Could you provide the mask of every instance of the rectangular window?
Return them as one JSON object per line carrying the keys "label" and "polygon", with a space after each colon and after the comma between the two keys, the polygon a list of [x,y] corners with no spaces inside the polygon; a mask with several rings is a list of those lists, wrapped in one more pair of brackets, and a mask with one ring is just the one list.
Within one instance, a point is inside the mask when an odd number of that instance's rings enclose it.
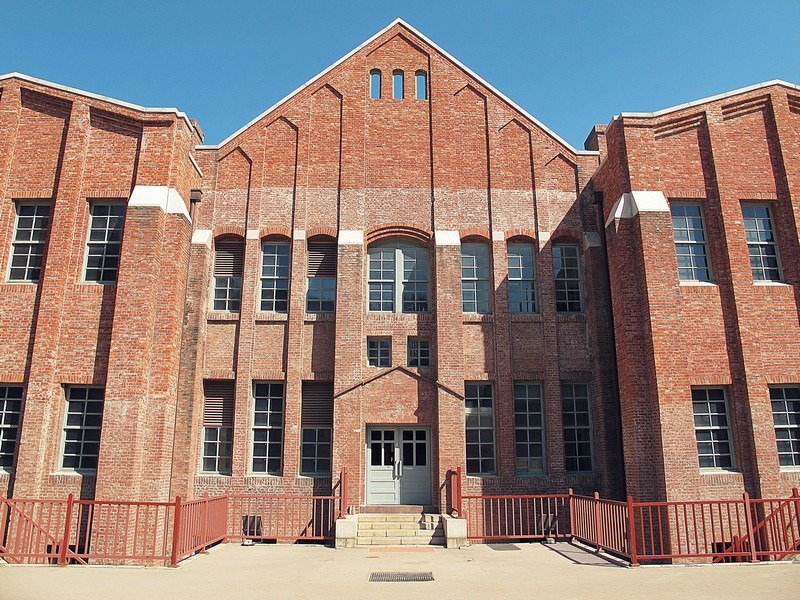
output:
{"label": "rectangular window", "polygon": [[541,384],[536,382],[514,382],[514,391],[515,438],[516,452],[516,471],[518,475],[541,474],[545,469],[544,446],[544,428],[542,404],[542,391]]}
{"label": "rectangular window", "polygon": [[562,411],[565,455],[565,468],[567,472],[589,472],[593,470],[592,459],[591,424],[588,385],[584,383],[562,383],[561,387]]}
{"label": "rectangular window", "polygon": [[493,403],[493,388],[491,383],[481,382],[470,382],[465,384],[466,462],[467,474],[476,476],[491,475],[495,474],[495,455],[494,432]]}
{"label": "rectangular window", "polygon": [[381,367],[386,368],[391,367],[391,339],[387,338],[367,337],[367,351],[368,365],[372,367]]}
{"label": "rectangular window", "polygon": [[337,247],[335,241],[327,242],[314,241],[308,243],[307,276],[307,286],[306,313],[329,313],[335,311],[337,261]]}
{"label": "rectangular window", "polygon": [[753,281],[782,281],[777,242],[774,231],[774,225],[770,207],[766,205],[743,204],[742,208],[746,238],[749,254]]}
{"label": "rectangular window", "polygon": [[333,384],[329,382],[313,382],[307,381],[302,383],[301,438],[301,459],[300,474],[305,476],[318,477],[327,477],[331,475],[333,410]]}
{"label": "rectangular window", "polygon": [[557,312],[564,313],[574,313],[582,311],[579,259],[578,246],[573,244],[552,246],[553,258],[553,270],[555,283],[556,305]]}
{"label": "rectangular window", "polygon": [[770,393],[779,461],[780,467],[800,467],[800,385],[795,386],[782,386],[770,388]]}
{"label": "rectangular window", "polygon": [[22,400],[22,386],[0,385],[0,470],[12,471],[17,442]]}
{"label": "rectangular window", "polygon": [[679,277],[681,281],[711,281],[710,267],[707,252],[703,216],[700,205],[695,203],[672,203],[670,207],[671,212]]}
{"label": "rectangular window", "polygon": [[235,385],[233,381],[204,381],[204,429],[202,463],[202,472],[231,475],[232,438],[234,414]]}
{"label": "rectangular window", "polygon": [[508,244],[508,273],[509,307],[511,313],[533,313],[537,312],[536,299],[534,256],[535,256],[533,246],[529,244]]}
{"label": "rectangular window", "polygon": [[11,256],[8,274],[8,281],[39,282],[43,258],[46,243],[50,217],[50,205],[42,203],[17,203],[16,208],[17,216],[11,252]]}
{"label": "rectangular window", "polygon": [[473,313],[486,314],[490,312],[490,274],[488,246],[482,243],[466,243],[461,246],[462,280],[462,308],[464,313]]}
{"label": "rectangular window", "polygon": [[429,367],[431,364],[431,357],[430,340],[426,338],[409,337],[407,345],[407,361],[409,367]]}
{"label": "rectangular window", "polygon": [[225,238],[215,240],[214,287],[213,310],[235,312],[240,311],[244,263],[244,242],[238,238]]}
{"label": "rectangular window", "polygon": [[67,388],[67,406],[64,430],[64,446],[62,460],[62,468],[67,469],[93,471],[97,468],[102,421],[104,394],[104,388],[71,386]]}
{"label": "rectangular window", "polygon": [[429,308],[428,301],[429,278],[428,249],[409,242],[393,240],[372,245],[368,251],[368,310],[375,312],[389,312],[420,313],[427,312]]}
{"label": "rectangular window", "polygon": [[695,431],[698,452],[699,466],[704,469],[733,469],[734,461],[724,388],[697,388],[692,390],[692,395]]}
{"label": "rectangular window", "polygon": [[87,243],[87,248],[85,278],[86,282],[109,283],[116,282],[117,278],[126,205],[119,203],[99,203],[93,202],[90,206],[90,225]]}
{"label": "rectangular window", "polygon": [[253,386],[254,406],[253,435],[253,459],[252,469],[254,473],[266,473],[272,475],[281,475],[282,469],[282,442],[284,399],[284,384],[280,382],[255,382]]}
{"label": "rectangular window", "polygon": [[284,313],[288,311],[289,265],[290,248],[288,243],[264,242],[262,246],[261,298],[260,311]]}

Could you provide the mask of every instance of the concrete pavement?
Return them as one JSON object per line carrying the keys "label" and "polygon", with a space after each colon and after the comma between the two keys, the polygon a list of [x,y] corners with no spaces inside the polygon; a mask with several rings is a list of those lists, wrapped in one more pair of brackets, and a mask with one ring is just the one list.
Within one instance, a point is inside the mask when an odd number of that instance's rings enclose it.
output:
{"label": "concrete pavement", "polygon": [[[567,543],[545,545],[536,543],[493,547],[478,545],[459,550],[431,549],[355,549],[337,550],[316,546],[256,545],[250,548],[228,543],[185,562],[179,568],[10,566],[0,563],[0,600],[126,600],[159,599],[184,600],[266,598],[275,599],[346,599],[375,598],[382,600],[417,598],[472,598],[647,599],[742,599],[797,600],[800,596],[800,562],[702,566],[619,567]],[[369,582],[371,572],[431,572],[434,581],[397,583]]]}

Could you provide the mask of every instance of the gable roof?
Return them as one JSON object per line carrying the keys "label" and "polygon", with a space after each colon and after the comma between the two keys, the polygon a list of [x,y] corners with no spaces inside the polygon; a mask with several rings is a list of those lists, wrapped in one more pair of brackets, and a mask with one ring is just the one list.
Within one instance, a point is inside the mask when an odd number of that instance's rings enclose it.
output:
{"label": "gable roof", "polygon": [[305,89],[312,85],[324,76],[397,25],[401,26],[420,39],[459,68],[513,108],[574,154],[581,155],[598,156],[598,151],[578,150],[541,122],[455,58],[417,30],[398,17],[391,23],[344,56],[264,111],[238,130],[216,145],[198,145],[198,149],[216,150],[224,146],[280,106]]}

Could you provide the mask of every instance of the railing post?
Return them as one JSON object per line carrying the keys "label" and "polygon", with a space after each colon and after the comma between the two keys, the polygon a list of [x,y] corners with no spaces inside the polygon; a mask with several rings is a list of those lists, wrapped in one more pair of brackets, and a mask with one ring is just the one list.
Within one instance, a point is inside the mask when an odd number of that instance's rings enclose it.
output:
{"label": "railing post", "polygon": [[208,529],[209,529],[209,496],[208,492],[205,492],[204,497],[203,509],[202,532],[202,552],[207,554],[207,547],[210,537]]}
{"label": "railing post", "polygon": [[66,509],[64,531],[59,550],[59,556],[58,554],[57,564],[62,566],[67,564],[66,558],[69,544],[69,537],[71,525],[74,501],[74,494],[70,493],[68,496]]}
{"label": "railing post", "polygon": [[747,537],[750,542],[750,546],[751,562],[759,562],[756,551],[756,545],[755,534],[752,521],[751,506],[749,494],[745,491],[743,494],[743,499],[747,532]]}
{"label": "railing post", "polygon": [[637,566],[639,565],[638,561],[636,543],[635,520],[635,510],[632,496],[628,494],[627,499],[628,540],[631,563],[632,566]]}
{"label": "railing post", "polygon": [[458,518],[463,518],[463,509],[462,490],[461,486],[462,482],[462,471],[461,466],[457,466],[455,473],[454,500],[454,510]]}
{"label": "railing post", "polygon": [[180,538],[180,534],[182,505],[182,501],[180,496],[176,496],[173,529],[172,549],[170,562],[169,566],[174,568],[177,567],[178,559],[178,554]]}
{"label": "railing post", "polygon": [[576,516],[575,509],[574,492],[572,488],[568,488],[568,501],[570,520],[570,529],[569,534],[571,538],[575,538],[576,524]]}
{"label": "railing post", "polygon": [[338,519],[346,515],[349,509],[347,495],[347,466],[343,466],[340,476],[340,486],[339,509]]}
{"label": "railing post", "polygon": [[793,503],[795,508],[796,517],[798,525],[798,530],[800,530],[800,492],[796,486],[792,490],[792,498],[795,498]]}
{"label": "railing post", "polygon": [[594,511],[595,529],[595,533],[597,548],[597,552],[601,551],[603,544],[603,536],[601,520],[600,515],[600,506],[599,493],[595,491],[594,496]]}

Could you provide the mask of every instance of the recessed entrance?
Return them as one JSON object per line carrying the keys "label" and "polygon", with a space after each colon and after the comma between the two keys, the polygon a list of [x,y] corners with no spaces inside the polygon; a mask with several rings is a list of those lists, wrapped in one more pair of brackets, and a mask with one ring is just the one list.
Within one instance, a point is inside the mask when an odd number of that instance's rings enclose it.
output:
{"label": "recessed entrance", "polygon": [[367,503],[373,505],[427,505],[431,503],[430,428],[418,427],[393,427],[377,426],[367,428],[367,445],[366,449],[367,475],[366,479],[367,493]]}

